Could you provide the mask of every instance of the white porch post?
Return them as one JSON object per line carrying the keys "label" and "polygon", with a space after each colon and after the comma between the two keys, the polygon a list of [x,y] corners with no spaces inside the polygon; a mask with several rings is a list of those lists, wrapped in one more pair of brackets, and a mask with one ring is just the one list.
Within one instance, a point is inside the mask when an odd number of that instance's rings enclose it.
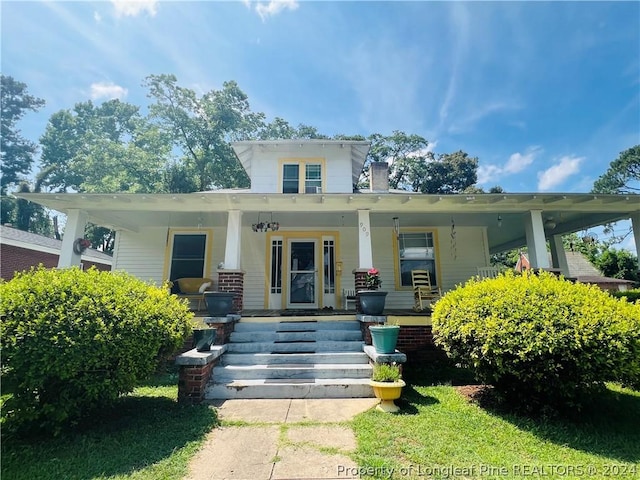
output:
{"label": "white porch post", "polygon": [[58,268],[67,268],[73,266],[81,266],[81,254],[78,254],[73,251],[73,243],[78,238],[83,238],[87,221],[87,216],[86,212],[76,209],[68,210],[67,217],[58,264]]}
{"label": "white porch post", "polygon": [[530,263],[532,268],[536,269],[541,268],[549,268],[549,261],[546,248],[546,243],[542,215],[542,210],[530,210],[525,218],[525,231]]}
{"label": "white porch post", "polygon": [[559,268],[564,276],[567,277],[569,276],[569,271],[567,259],[565,250],[563,244],[561,235],[552,235],[550,243],[552,262],[552,266],[555,268]]}
{"label": "white porch post", "polygon": [[640,271],[640,212],[635,212],[631,217],[632,226],[634,237],[637,255],[638,261],[638,268]]}
{"label": "white porch post", "polygon": [[370,210],[358,210],[358,244],[359,260],[358,269],[369,269],[373,268],[373,262],[371,238],[370,215]]}
{"label": "white porch post", "polygon": [[241,224],[242,212],[238,210],[229,210],[228,215],[227,231],[226,238],[225,251],[224,268],[231,270],[240,270],[241,254]]}

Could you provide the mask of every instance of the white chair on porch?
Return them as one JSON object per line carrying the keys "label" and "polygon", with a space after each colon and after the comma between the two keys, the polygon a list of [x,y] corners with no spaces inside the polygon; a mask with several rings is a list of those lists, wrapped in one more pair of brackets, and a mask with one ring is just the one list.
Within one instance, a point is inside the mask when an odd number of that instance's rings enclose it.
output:
{"label": "white chair on porch", "polygon": [[480,280],[491,278],[489,279],[498,277],[500,273],[500,269],[498,267],[488,266],[483,267],[477,267],[477,275]]}
{"label": "white chair on porch", "polygon": [[355,310],[356,298],[356,294],[355,290],[349,290],[343,289],[342,292],[342,297],[343,309],[345,310],[349,310],[349,303],[352,303]]}

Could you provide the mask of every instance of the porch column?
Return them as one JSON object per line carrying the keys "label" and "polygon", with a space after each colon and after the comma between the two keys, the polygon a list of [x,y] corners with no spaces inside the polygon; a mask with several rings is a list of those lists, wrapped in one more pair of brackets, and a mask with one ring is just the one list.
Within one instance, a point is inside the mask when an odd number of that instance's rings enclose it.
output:
{"label": "porch column", "polygon": [[370,215],[370,210],[358,210],[358,246],[359,260],[358,269],[369,269],[373,268],[373,262],[371,238]]}
{"label": "porch column", "polygon": [[225,269],[240,270],[241,253],[241,224],[242,212],[238,210],[228,210],[228,218],[225,250],[224,267]]}
{"label": "porch column", "polygon": [[546,246],[546,242],[542,217],[542,210],[530,210],[525,217],[525,231],[530,263],[532,269],[546,268],[550,268]]}
{"label": "porch column", "polygon": [[241,265],[241,224],[242,212],[238,210],[228,210],[228,216],[227,231],[225,249],[224,269],[218,270],[218,290],[236,294],[233,301],[234,311],[239,313],[243,308],[244,278],[244,272],[240,269]]}
{"label": "porch column", "polygon": [[638,269],[640,272],[640,212],[636,212],[631,216],[631,220],[634,237],[638,262]]}
{"label": "porch column", "polygon": [[73,245],[75,240],[79,238],[83,238],[88,217],[86,212],[76,209],[68,210],[67,217],[58,264],[58,268],[67,268],[73,266],[81,266],[81,254],[74,253]]}
{"label": "porch column", "polygon": [[570,276],[566,254],[563,244],[561,235],[553,235],[551,238],[550,245],[552,261],[552,267],[560,269],[562,274],[566,277]]}

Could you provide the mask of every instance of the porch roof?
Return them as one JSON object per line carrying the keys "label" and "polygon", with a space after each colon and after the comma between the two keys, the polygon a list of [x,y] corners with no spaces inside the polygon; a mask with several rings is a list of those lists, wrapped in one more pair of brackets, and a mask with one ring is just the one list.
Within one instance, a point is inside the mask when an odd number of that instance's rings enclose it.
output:
{"label": "porch roof", "polygon": [[433,226],[483,226],[487,228],[491,253],[525,245],[524,215],[531,210],[541,210],[544,221],[548,221],[547,235],[565,234],[628,218],[640,214],[640,196],[563,193],[542,193],[431,195],[407,192],[335,194],[264,194],[225,190],[224,192],[201,192],[186,194],[156,194],[22,193],[17,196],[64,213],[77,209],[87,212],[90,222],[118,230],[138,231],[141,227],[154,226],[186,227],[191,226],[226,226],[228,210],[243,211],[243,225],[249,226],[257,221],[260,212],[267,212],[286,229],[306,227],[329,228],[357,226],[357,210],[370,210],[371,227],[391,227],[393,216],[399,217],[401,228]]}

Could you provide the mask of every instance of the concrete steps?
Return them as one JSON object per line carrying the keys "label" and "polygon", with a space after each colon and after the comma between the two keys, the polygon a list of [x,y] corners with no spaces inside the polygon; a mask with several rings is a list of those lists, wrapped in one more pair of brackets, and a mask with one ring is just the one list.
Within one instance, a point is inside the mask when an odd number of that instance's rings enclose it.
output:
{"label": "concrete steps", "polygon": [[363,351],[363,342],[359,322],[355,321],[295,321],[261,323],[241,322],[237,323],[227,346],[227,351],[213,370],[212,380],[205,390],[205,399],[251,398],[337,398],[372,397],[373,393],[369,383],[371,372],[368,357]]}

